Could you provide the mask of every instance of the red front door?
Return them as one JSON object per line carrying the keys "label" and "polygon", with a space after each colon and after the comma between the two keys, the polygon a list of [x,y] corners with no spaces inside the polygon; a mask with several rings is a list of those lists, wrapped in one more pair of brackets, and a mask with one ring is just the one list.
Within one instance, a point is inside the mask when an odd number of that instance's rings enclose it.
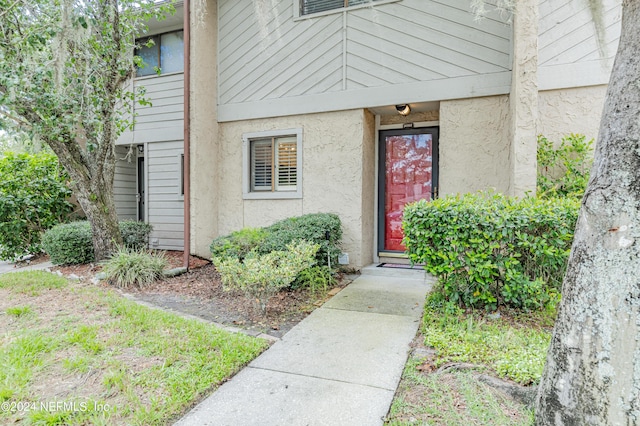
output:
{"label": "red front door", "polygon": [[380,190],[380,202],[384,204],[380,211],[381,215],[380,251],[385,252],[401,252],[406,250],[402,243],[403,236],[402,227],[402,215],[405,204],[422,199],[431,200],[434,196],[437,185],[437,128],[427,128],[380,131],[380,161],[381,169]]}

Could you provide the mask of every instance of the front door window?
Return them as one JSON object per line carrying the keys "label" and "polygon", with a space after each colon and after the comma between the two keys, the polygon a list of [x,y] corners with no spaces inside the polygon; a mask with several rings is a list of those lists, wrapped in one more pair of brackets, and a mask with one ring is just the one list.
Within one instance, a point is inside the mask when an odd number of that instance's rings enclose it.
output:
{"label": "front door window", "polygon": [[430,200],[434,198],[437,187],[437,128],[389,130],[380,133],[380,202],[380,217],[379,248],[381,252],[404,252],[405,248],[402,244],[403,235],[402,226],[402,218],[404,206],[408,203],[423,199]]}

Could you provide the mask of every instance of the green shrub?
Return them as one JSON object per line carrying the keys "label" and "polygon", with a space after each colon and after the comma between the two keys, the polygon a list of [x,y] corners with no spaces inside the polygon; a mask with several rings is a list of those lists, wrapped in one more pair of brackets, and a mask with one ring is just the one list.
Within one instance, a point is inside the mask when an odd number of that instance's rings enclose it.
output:
{"label": "green shrub", "polygon": [[130,220],[127,220],[119,222],[119,226],[123,241],[125,247],[132,250],[142,250],[148,248],[149,236],[153,229],[151,224],[145,222]]}
{"label": "green shrub", "polygon": [[[337,265],[337,258],[340,253],[339,244],[342,237],[342,232],[341,221],[337,215],[328,213],[316,213],[290,218],[277,222],[266,228],[267,234],[260,244],[256,248],[257,252],[265,254],[274,251],[280,251],[285,250],[287,245],[295,241],[304,240],[320,245],[316,255],[316,260],[319,265],[326,265],[328,255],[331,255],[331,265]],[[329,240],[325,239],[327,231],[329,234]]]}
{"label": "green shrub", "polygon": [[586,141],[585,135],[571,134],[563,137],[559,148],[554,148],[554,144],[542,135],[538,136],[537,161],[538,165],[537,182],[537,195],[544,198],[555,197],[565,197],[582,198],[588,182],[590,170],[593,160],[593,140]]}
{"label": "green shrub", "polygon": [[57,224],[66,221],[69,213],[73,210],[73,206],[67,200],[71,193],[66,184],[69,178],[59,165],[56,156],[45,152],[36,154],[20,153],[22,154],[6,153],[0,160],[0,259],[15,260],[28,253],[38,253],[42,251],[41,238],[43,232]]}
{"label": "green shrub", "polygon": [[[94,262],[94,257],[91,227],[88,221],[79,221],[65,224],[60,224],[46,231],[42,239],[42,244],[45,252],[49,254],[52,263],[57,265],[62,264],[80,264]],[[140,250],[147,247],[149,235],[152,230],[152,226],[148,223],[132,221],[122,221],[119,224],[125,247],[132,250]]]}
{"label": "green shrub", "polygon": [[103,267],[102,271],[108,281],[120,288],[127,288],[134,285],[141,287],[155,281],[163,276],[163,272],[168,264],[167,260],[163,253],[150,253],[145,250],[133,250],[125,248],[120,248],[110,259],[103,263]]}
{"label": "green shrub", "polygon": [[79,221],[58,225],[45,232],[42,239],[42,244],[45,251],[50,257],[51,262],[56,265],[61,264],[80,264],[93,262],[94,258],[91,229],[88,222],[84,221]]}
{"label": "green shrub", "polygon": [[542,200],[533,198],[517,199],[489,193],[479,193],[456,197],[446,197],[429,202],[422,200],[405,206],[403,225],[405,236],[404,242],[411,262],[424,263],[427,271],[439,278],[439,289],[449,301],[473,307],[483,306],[493,310],[499,305],[528,309],[541,308],[558,297],[571,245],[580,202],[574,199],[556,199]]}
{"label": "green shrub", "polygon": [[261,255],[254,252],[249,253],[242,263],[237,257],[222,257],[214,258],[213,261],[220,275],[225,290],[239,290],[252,299],[258,301],[261,312],[265,315],[268,300],[280,290],[290,285],[301,271],[311,267],[315,262],[314,258],[319,248],[317,244],[304,241],[287,244],[284,250],[277,250]]}
{"label": "green shrub", "polygon": [[266,230],[262,228],[246,228],[234,232],[229,235],[214,239],[210,247],[212,257],[235,257],[242,261],[246,257],[248,253],[256,247],[263,241],[267,234]]}
{"label": "green shrub", "polygon": [[321,266],[315,265],[300,272],[294,281],[290,286],[292,289],[307,288],[314,292],[321,291],[326,291],[337,282],[334,277],[331,269],[327,266]]}

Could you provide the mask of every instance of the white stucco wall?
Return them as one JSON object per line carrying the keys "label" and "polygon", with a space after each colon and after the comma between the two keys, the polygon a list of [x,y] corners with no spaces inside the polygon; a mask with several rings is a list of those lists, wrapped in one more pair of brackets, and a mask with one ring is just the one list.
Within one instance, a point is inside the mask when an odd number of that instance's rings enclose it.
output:
{"label": "white stucco wall", "polygon": [[[218,233],[222,235],[246,227],[264,226],[285,218],[309,213],[324,212],[335,213],[341,218],[343,225],[343,250],[350,254],[350,267],[359,268],[372,262],[373,206],[375,134],[371,129],[364,131],[365,126],[373,128],[373,117],[363,110],[345,111],[223,123],[219,125],[219,157],[225,161],[219,161],[219,181],[216,191],[211,190],[200,196],[212,196],[212,192],[218,192]],[[302,149],[303,157],[302,172],[303,198],[288,200],[243,200],[242,184],[242,134],[247,133],[294,128],[303,128]]]}
{"label": "white stucco wall", "polygon": [[491,188],[506,193],[509,189],[510,180],[509,111],[509,96],[490,97],[445,101],[440,102],[439,177],[440,195],[472,192]]}
{"label": "white stucco wall", "polygon": [[597,139],[607,85],[541,91],[538,96],[539,114],[537,129],[538,133],[557,143],[561,140],[562,136],[572,133],[584,134],[588,139]]}

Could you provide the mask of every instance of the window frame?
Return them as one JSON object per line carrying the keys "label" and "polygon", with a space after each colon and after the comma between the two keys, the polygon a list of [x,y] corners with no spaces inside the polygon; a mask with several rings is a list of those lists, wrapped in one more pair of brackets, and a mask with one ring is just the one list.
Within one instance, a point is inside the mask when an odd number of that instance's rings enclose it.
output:
{"label": "window frame", "polygon": [[[297,199],[302,198],[302,183],[303,179],[302,172],[302,128],[243,133],[242,137],[243,151],[242,177],[243,195],[243,199]],[[252,190],[251,173],[252,168],[251,159],[251,142],[271,138],[284,138],[287,137],[296,137],[296,185],[295,190],[277,190],[277,189],[257,191]],[[277,179],[277,166],[274,165],[272,169],[272,179]]]}
{"label": "window frame", "polygon": [[[161,70],[160,74],[157,74],[154,69],[156,65],[152,64],[148,64],[144,69],[151,69],[153,72],[143,75],[138,75],[138,69],[142,69],[137,67],[134,77],[136,79],[140,79],[156,77],[174,74],[184,73],[184,62],[182,65],[182,70],[178,71],[162,72],[162,52],[161,48],[162,44],[161,41],[163,36],[169,34],[182,32],[183,34],[182,54],[184,55],[185,46],[184,45],[184,28],[177,28],[177,29],[161,32],[162,33],[149,34],[135,39],[136,46],[144,46],[147,40],[151,38],[155,38],[159,41],[154,46],[157,50],[158,63],[157,66]],[[137,55],[138,48],[134,48],[134,55]],[[141,41],[145,41],[142,44]]]}
{"label": "window frame", "polygon": [[302,0],[293,0],[293,10],[294,20],[301,20],[335,14],[364,8],[375,7],[386,4],[398,2],[403,0],[374,0],[371,2],[350,6],[337,8],[309,14],[302,14],[303,5],[302,4]]}

